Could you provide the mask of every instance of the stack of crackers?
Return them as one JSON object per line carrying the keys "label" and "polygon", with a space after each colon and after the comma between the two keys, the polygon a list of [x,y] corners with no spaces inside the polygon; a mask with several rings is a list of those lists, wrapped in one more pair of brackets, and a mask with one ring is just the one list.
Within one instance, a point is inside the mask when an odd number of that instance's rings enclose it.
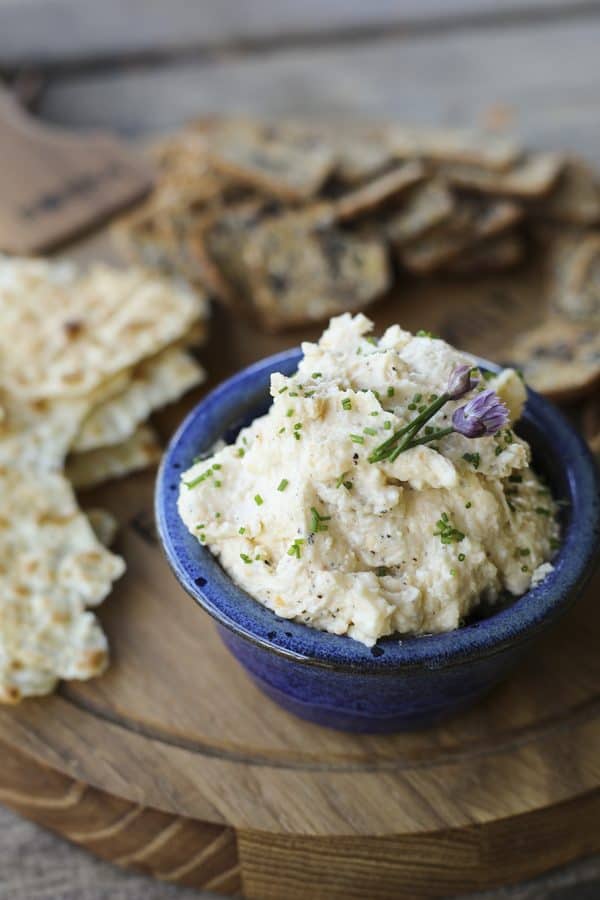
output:
{"label": "stack of crackers", "polygon": [[23,697],[48,693],[60,678],[87,678],[104,671],[108,656],[107,640],[91,610],[107,596],[113,583],[124,571],[125,562],[106,548],[115,532],[111,515],[99,509],[86,516],[79,508],[72,486],[85,487],[156,462],[160,454],[158,439],[146,421],[154,409],[172,401],[203,380],[204,373],[187,348],[203,339],[207,314],[206,300],[190,287],[138,269],[123,271],[99,265],[82,274],[70,264],[0,258],[0,687],[0,702],[16,702]]}
{"label": "stack of crackers", "polygon": [[506,136],[432,128],[280,122],[272,124],[237,119],[195,122],[153,149],[159,177],[155,191],[143,206],[120,222],[114,232],[118,244],[128,257],[184,275],[236,310],[252,316],[263,330],[277,332],[368,306],[396,284],[427,276],[472,277],[543,258],[546,271],[539,301],[539,324],[508,347],[505,360],[521,367],[530,385],[562,401],[595,392],[600,379],[600,184],[595,172],[581,160],[554,153],[528,152]]}

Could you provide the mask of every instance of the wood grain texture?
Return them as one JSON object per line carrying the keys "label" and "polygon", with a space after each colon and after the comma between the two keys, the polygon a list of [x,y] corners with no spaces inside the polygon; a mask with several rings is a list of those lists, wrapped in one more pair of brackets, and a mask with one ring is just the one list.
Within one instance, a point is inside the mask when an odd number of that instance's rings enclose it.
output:
{"label": "wood grain texture", "polygon": [[[301,722],[267,701],[227,654],[210,621],[175,583],[157,546],[152,515],[152,473],[111,485],[84,498],[110,508],[123,524],[117,547],[129,562],[128,573],[99,612],[113,651],[113,664],[102,680],[64,685],[57,695],[0,711],[0,756],[8,762],[0,779],[0,800],[100,855],[176,882],[226,891],[240,889],[249,898],[279,898],[324,897],[427,897],[474,889],[528,876],[600,849],[600,833],[594,826],[600,817],[600,684],[598,578],[558,627],[548,632],[515,674],[483,703],[439,728],[395,736],[349,736]],[[425,327],[493,357],[510,334],[540,314],[530,298],[537,293],[539,272],[534,268],[481,280],[409,283],[371,311],[379,329],[397,319],[410,329]],[[213,384],[240,366],[292,343],[294,339],[261,335],[249,324],[216,309],[211,343],[201,355]],[[157,418],[156,425],[166,438],[202,391],[198,391]],[[79,258],[108,255],[100,242],[91,242]],[[298,333],[297,338],[315,337],[317,328]]]}
{"label": "wood grain texture", "polygon": [[415,40],[392,37],[350,45],[333,45],[238,57],[230,54],[207,63],[184,63],[163,68],[118,69],[50,81],[40,112],[51,120],[71,126],[103,125],[129,133],[144,133],[180,125],[185,119],[216,113],[244,113],[275,117],[289,116],[390,118],[405,122],[467,126],[486,123],[501,111],[505,121],[529,143],[546,149],[575,150],[600,164],[600,95],[595,87],[599,77],[597,48],[600,40],[600,17],[583,22],[532,24],[526,27],[484,28],[431,35]]}
{"label": "wood grain texture", "polygon": [[0,193],[2,200],[0,210],[0,250],[23,255],[44,251],[101,224],[112,214],[140,199],[151,187],[151,179],[147,166],[119,141],[106,135],[74,135],[43,125],[29,117],[5,91],[0,88]]}
{"label": "wood grain texture", "polygon": [[[565,16],[565,10],[560,0],[395,0],[372,0],[367,4],[352,0],[306,0],[302,4],[276,3],[271,0],[244,0],[242,15],[238,0],[159,0],[150,4],[145,0],[105,0],[101,3],[83,3],[79,0],[30,0],[25,4],[9,1],[8,5],[0,4],[0,63],[5,67],[82,65],[116,59],[120,57],[154,59],[177,53],[211,51],[222,49],[262,49],[271,45],[347,40],[369,33],[394,30],[417,31],[423,28],[439,29],[468,24],[554,15]],[[589,13],[591,3],[577,2],[569,12]]]}

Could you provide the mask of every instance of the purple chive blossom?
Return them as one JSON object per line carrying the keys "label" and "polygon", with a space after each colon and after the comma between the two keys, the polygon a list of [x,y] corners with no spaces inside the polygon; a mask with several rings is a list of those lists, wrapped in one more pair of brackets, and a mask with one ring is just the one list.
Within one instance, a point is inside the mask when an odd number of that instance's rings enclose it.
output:
{"label": "purple chive blossom", "polygon": [[462,407],[457,408],[452,417],[452,421],[455,431],[469,438],[473,438],[493,434],[509,423],[508,409],[493,390],[488,389],[475,396]]}
{"label": "purple chive blossom", "polygon": [[458,366],[451,372],[448,383],[446,393],[450,399],[456,400],[461,398],[475,387],[479,383],[477,379],[472,378],[472,365],[466,364]]}

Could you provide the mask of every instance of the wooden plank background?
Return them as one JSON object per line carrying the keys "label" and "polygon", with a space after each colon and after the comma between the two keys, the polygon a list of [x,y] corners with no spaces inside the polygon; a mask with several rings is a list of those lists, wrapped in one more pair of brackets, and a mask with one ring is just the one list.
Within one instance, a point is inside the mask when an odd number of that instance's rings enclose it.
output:
{"label": "wooden plank background", "polygon": [[[138,136],[178,126],[188,117],[218,112],[247,112],[274,117],[285,115],[352,118],[395,118],[406,122],[504,127],[536,146],[574,150],[600,165],[600,3],[585,0],[369,0],[101,0],[0,0],[0,72],[11,78],[32,71],[41,90],[38,107],[41,116],[74,128],[103,127]],[[199,894],[155,884],[100,863],[0,808],[0,900],[172,900],[186,900]],[[482,900],[590,900],[600,897],[600,860],[591,860],[526,885],[479,895]]]}

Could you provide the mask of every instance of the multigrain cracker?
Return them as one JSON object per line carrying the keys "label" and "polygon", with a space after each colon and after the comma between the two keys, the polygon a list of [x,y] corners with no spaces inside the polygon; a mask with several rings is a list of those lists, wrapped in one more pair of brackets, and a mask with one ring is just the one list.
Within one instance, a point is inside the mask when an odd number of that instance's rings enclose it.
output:
{"label": "multigrain cracker", "polygon": [[525,199],[540,197],[547,193],[556,182],[565,164],[564,156],[553,153],[537,153],[532,154],[505,171],[491,171],[483,167],[455,164],[445,164],[440,167],[441,174],[453,185],[494,195]]}
{"label": "multigrain cracker", "polygon": [[421,157],[442,162],[455,162],[460,164],[473,165],[494,171],[502,171],[516,163],[522,152],[518,144],[511,138],[503,136],[468,130],[421,127],[398,126],[389,126],[387,133],[387,143],[398,158]]}
{"label": "multigrain cracker", "polygon": [[409,161],[344,194],[333,203],[333,213],[337,221],[342,222],[375,213],[382,206],[403,193],[411,186],[424,179],[426,171],[423,165],[417,161]]}
{"label": "multigrain cracker", "polygon": [[584,234],[577,233],[561,236],[552,243],[549,250],[552,301],[555,308],[569,318],[577,320],[587,319],[595,322],[600,329],[600,230]]}
{"label": "multigrain cracker", "polygon": [[456,258],[452,260],[444,267],[445,271],[457,274],[473,274],[504,269],[516,265],[523,260],[525,252],[524,242],[519,235],[510,232],[480,242],[471,247],[466,249]]}
{"label": "multigrain cracker", "polygon": [[66,476],[76,489],[86,489],[110,480],[116,479],[155,465],[159,462],[162,453],[162,449],[156,434],[150,426],[141,425],[124,443],[73,454],[67,460],[65,471]]}
{"label": "multigrain cracker", "polygon": [[401,245],[421,236],[425,232],[449,218],[455,207],[455,201],[451,192],[445,184],[437,180],[429,180],[421,184],[418,184],[408,192],[407,197],[402,197],[397,210],[383,223],[383,232],[392,245]]}
{"label": "multigrain cracker", "polygon": [[600,383],[600,329],[594,324],[580,324],[558,317],[553,317],[544,321],[536,328],[519,336],[511,347],[507,349],[506,356],[523,371],[526,381],[535,389],[558,401],[568,401],[594,391]]}
{"label": "multigrain cracker", "polygon": [[216,169],[243,183],[263,192],[294,202],[314,197],[334,168],[335,154],[332,146],[325,141],[312,129],[293,123],[272,124],[234,120],[226,121],[213,129],[208,139],[209,158]]}
{"label": "multigrain cracker", "polygon": [[0,702],[15,703],[24,697],[50,693],[59,679],[85,679],[101,674],[108,662],[107,641],[95,617],[88,609],[99,604],[110,592],[112,584],[125,571],[123,560],[109,552],[98,542],[86,517],[79,510],[70,485],[61,475],[39,471],[30,479],[5,467],[0,472],[0,494],[2,501],[0,518]]}
{"label": "multigrain cracker", "polygon": [[270,330],[320,320],[345,310],[362,308],[384,293],[390,283],[390,268],[384,243],[379,239],[344,233],[333,228],[315,226],[307,216],[290,214],[272,221],[266,221],[249,235],[243,247],[243,264],[246,274],[247,293],[264,325]]}
{"label": "multigrain cracker", "polygon": [[592,226],[600,223],[600,181],[596,173],[589,165],[578,159],[569,159],[551,191],[544,197],[531,205],[530,212],[542,219],[578,226]]}
{"label": "multigrain cracker", "polygon": [[94,408],[85,420],[71,447],[73,451],[80,452],[121,443],[130,437],[137,427],[148,418],[153,411],[174,401],[204,380],[205,374],[201,366],[185,351],[175,347],[163,351],[156,356],[140,364],[132,370],[129,383],[124,391]]}
{"label": "multigrain cracker", "polygon": [[487,201],[474,195],[466,195],[461,197],[454,214],[413,242],[397,247],[397,251],[400,262],[408,269],[416,273],[427,273],[454,260],[466,250],[475,246],[480,242],[501,234],[517,223],[522,215],[521,208],[510,201],[500,200]]}
{"label": "multigrain cracker", "polygon": [[150,272],[139,269],[119,270],[98,264],[82,275],[69,263],[50,263],[37,260],[13,260],[3,257],[0,263],[0,382],[16,394],[38,397],[82,396],[96,389],[98,385],[182,338],[198,318],[206,317],[206,300],[182,283],[177,285]]}

